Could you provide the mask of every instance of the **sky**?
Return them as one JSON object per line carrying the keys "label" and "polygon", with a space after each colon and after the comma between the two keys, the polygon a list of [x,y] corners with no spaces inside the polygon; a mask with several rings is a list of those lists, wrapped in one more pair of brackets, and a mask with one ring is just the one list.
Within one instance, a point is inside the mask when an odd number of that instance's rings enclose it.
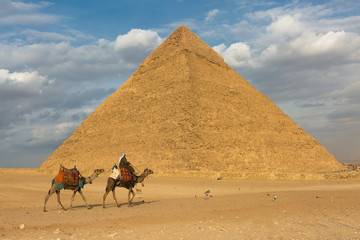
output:
{"label": "sky", "polygon": [[57,148],[63,143],[91,112],[127,80],[149,54],[180,25],[185,25],[222,56],[229,65],[261,92],[268,96],[283,112],[291,117],[297,124],[318,141],[340,162],[360,162],[360,1],[356,0],[300,0],[287,1],[281,0],[266,1],[262,0],[113,0],[100,1],[78,0],[38,1],[0,0],[0,168],[37,168]]}

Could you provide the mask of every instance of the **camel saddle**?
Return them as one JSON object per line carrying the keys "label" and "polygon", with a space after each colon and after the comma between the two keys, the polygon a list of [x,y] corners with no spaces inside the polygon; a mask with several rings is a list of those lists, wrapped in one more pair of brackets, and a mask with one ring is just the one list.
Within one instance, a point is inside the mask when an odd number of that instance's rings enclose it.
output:
{"label": "camel saddle", "polygon": [[132,181],[133,177],[133,175],[128,169],[124,168],[120,168],[120,179],[123,183],[124,182]]}
{"label": "camel saddle", "polygon": [[62,166],[61,166],[58,174],[54,179],[57,184],[62,185],[62,184],[67,187],[72,187],[78,186],[79,183],[80,173],[75,167],[71,169],[68,169]]}

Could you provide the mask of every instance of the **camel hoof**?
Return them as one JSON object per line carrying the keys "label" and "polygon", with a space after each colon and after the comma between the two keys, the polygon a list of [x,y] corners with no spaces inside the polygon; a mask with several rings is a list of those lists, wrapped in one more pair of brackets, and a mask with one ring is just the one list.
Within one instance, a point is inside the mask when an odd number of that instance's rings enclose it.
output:
{"label": "camel hoof", "polygon": [[88,206],[87,209],[92,209],[92,207]]}
{"label": "camel hoof", "polygon": [[118,208],[122,207],[120,206],[122,205],[117,205]]}
{"label": "camel hoof", "polygon": [[45,208],[43,211],[44,212],[48,212]]}

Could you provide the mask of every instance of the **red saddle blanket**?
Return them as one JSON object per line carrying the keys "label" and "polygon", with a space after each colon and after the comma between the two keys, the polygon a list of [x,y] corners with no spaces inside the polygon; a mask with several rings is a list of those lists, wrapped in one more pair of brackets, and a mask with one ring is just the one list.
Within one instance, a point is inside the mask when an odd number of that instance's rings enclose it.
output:
{"label": "red saddle blanket", "polygon": [[79,171],[75,168],[71,169],[67,169],[63,167],[61,167],[59,172],[57,176],[53,179],[59,184],[63,184],[67,186],[78,186],[79,176],[80,175]]}
{"label": "red saddle blanket", "polygon": [[124,182],[129,181],[133,180],[132,179],[132,175],[133,176],[131,172],[125,168],[120,168],[120,180]]}

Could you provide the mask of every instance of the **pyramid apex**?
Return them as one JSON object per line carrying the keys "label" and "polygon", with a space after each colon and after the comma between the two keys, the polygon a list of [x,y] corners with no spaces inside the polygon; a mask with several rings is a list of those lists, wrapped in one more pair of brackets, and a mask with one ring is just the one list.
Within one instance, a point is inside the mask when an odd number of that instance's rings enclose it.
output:
{"label": "pyramid apex", "polygon": [[177,51],[181,51],[185,49],[198,55],[202,56],[206,58],[210,61],[219,65],[223,66],[227,66],[222,57],[214,50],[202,40],[194,33],[190,29],[184,25],[180,25],[168,38],[164,40],[162,44],[147,57],[140,65],[145,65],[152,61],[150,60],[158,59],[162,57],[165,57]]}

